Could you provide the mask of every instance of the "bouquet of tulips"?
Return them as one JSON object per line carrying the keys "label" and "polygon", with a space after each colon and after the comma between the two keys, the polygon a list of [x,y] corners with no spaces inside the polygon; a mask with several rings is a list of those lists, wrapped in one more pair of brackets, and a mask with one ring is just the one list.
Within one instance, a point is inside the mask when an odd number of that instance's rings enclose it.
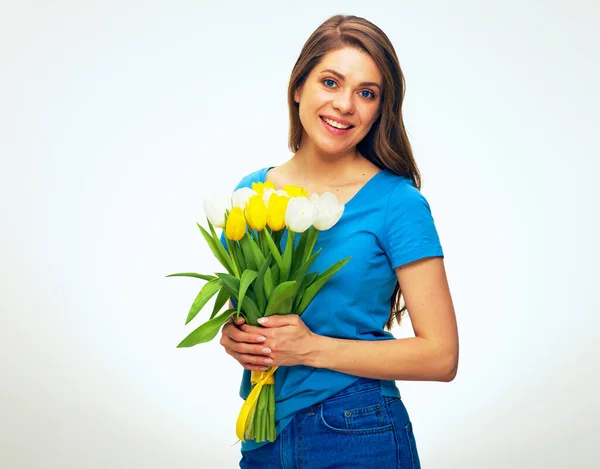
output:
{"label": "bouquet of tulips", "polygon": [[[226,272],[209,275],[190,272],[167,275],[199,278],[206,281],[194,301],[187,316],[186,325],[192,320],[213,296],[217,294],[210,318],[187,336],[177,347],[189,347],[212,340],[218,333],[222,325],[233,315],[242,316],[247,324],[258,326],[258,318],[275,314],[301,314],[328,280],[347,263],[350,258],[340,260],[321,273],[308,271],[322,250],[313,253],[319,232],[333,227],[343,215],[344,207],[332,193],[308,195],[305,189],[294,186],[285,186],[283,190],[276,190],[271,182],[252,184],[252,188],[241,188],[228,197],[205,201],[204,206],[209,231],[197,224],[208,245]],[[251,380],[253,387],[241,410],[236,427],[239,440],[252,439],[258,442],[275,440],[275,410],[274,373],[277,367],[273,365],[264,372],[252,372]],[[230,298],[235,302],[236,307],[220,312]],[[225,229],[223,238],[217,235],[215,228]],[[285,232],[288,238],[282,242]]]}

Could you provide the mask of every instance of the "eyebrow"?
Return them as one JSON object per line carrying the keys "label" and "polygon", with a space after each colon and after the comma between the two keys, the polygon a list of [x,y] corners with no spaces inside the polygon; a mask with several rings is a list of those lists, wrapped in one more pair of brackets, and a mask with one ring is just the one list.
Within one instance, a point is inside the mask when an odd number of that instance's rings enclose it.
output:
{"label": "eyebrow", "polygon": [[[339,78],[341,80],[345,80],[345,76],[340,73],[332,69],[326,69],[321,71],[321,73],[325,73],[327,72],[332,74]],[[381,88],[379,84],[375,82],[363,82],[358,86],[374,86],[380,89],[382,89]]]}

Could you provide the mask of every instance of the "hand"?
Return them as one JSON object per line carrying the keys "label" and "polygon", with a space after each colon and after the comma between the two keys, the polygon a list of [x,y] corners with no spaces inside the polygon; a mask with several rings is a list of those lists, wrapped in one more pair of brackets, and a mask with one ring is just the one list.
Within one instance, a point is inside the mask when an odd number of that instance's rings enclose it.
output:
{"label": "hand", "polygon": [[257,327],[244,324],[240,326],[241,331],[253,337],[262,335],[267,338],[262,346],[271,350],[268,356],[272,361],[269,365],[279,366],[312,365],[312,359],[315,352],[318,348],[317,343],[320,336],[311,332],[298,315],[286,314],[288,315],[275,315],[259,319],[262,327]]}
{"label": "hand", "polygon": [[[266,347],[264,343],[266,338],[260,329],[257,333],[252,333],[244,332],[240,328],[246,321],[241,317],[236,319],[232,317],[227,322],[222,330],[220,344],[225,348],[226,352],[236,359],[245,369],[256,371],[265,371],[268,365],[272,364],[272,359],[267,356],[272,351]],[[271,360],[270,362],[265,362],[265,359]]]}

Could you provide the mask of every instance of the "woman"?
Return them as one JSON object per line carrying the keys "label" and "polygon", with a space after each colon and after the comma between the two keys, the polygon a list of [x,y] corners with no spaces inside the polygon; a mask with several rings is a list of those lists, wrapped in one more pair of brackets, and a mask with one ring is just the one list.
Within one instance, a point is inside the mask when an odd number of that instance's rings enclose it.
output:
{"label": "woman", "polygon": [[[221,344],[245,369],[240,395],[245,398],[250,391],[249,370],[263,370],[270,365],[279,366],[275,376],[277,441],[261,445],[252,441],[242,442],[241,468],[420,468],[411,422],[394,381],[399,380],[451,381],[456,375],[458,359],[458,338],[455,315],[444,267],[442,250],[428,203],[420,192],[420,177],[402,121],[401,110],[405,83],[394,49],[386,35],[368,20],[352,16],[335,16],[324,22],[308,39],[292,71],[288,94],[292,158],[281,166],[265,168],[245,177],[237,187],[250,187],[253,182],[272,181],[278,190],[287,184],[305,187],[309,193],[333,192],[346,208],[340,221],[331,229],[320,233],[317,247],[323,249],[312,270],[321,270],[350,255],[352,259],[327,283],[301,317],[290,315],[271,316],[259,327],[229,323],[223,328]],[[389,329],[405,310],[409,311],[416,337],[395,340]]]}

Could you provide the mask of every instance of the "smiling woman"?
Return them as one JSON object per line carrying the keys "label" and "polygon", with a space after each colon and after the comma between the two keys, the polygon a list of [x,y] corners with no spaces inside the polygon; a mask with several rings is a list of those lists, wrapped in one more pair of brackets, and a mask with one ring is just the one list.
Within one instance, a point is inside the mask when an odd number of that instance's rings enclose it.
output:
{"label": "smiling woman", "polygon": [[[294,155],[279,167],[268,166],[242,178],[236,189],[270,181],[277,190],[293,185],[302,187],[312,194],[332,193],[346,207],[337,225],[320,234],[315,249],[324,248],[312,267],[316,272],[344,257],[352,260],[326,284],[300,317],[293,315],[276,315],[265,318],[261,327],[249,326],[241,320],[224,325],[221,344],[245,369],[240,393],[245,400],[251,391],[250,373],[275,365],[276,441],[264,444],[250,440],[242,442],[241,468],[270,468],[295,467],[330,468],[369,467],[413,469],[420,467],[413,427],[395,380],[452,381],[458,365],[458,336],[454,309],[445,272],[442,248],[428,202],[420,192],[420,176],[403,123],[404,78],[393,47],[386,35],[370,21],[354,16],[335,16],[324,22],[307,40],[291,73],[288,94],[290,121],[289,146]],[[416,337],[396,339],[388,329],[408,310]]]}
{"label": "smiling woman", "polygon": [[351,47],[345,47],[326,54],[319,66],[314,68],[306,79],[294,92],[294,102],[299,105],[299,115],[305,143],[303,151],[320,151],[326,154],[339,154],[355,149],[368,133],[379,114],[381,73],[372,58],[362,50]]}

